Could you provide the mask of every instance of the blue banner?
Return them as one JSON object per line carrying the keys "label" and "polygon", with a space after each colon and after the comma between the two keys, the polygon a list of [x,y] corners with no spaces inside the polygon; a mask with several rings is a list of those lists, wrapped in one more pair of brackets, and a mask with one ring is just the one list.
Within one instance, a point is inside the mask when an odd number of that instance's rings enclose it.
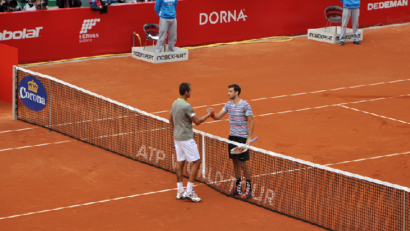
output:
{"label": "blue banner", "polygon": [[27,76],[21,80],[18,90],[19,90],[19,96],[20,98],[23,102],[26,107],[33,111],[41,111],[46,106],[47,100],[47,93],[45,88],[43,84],[36,78],[31,76]]}

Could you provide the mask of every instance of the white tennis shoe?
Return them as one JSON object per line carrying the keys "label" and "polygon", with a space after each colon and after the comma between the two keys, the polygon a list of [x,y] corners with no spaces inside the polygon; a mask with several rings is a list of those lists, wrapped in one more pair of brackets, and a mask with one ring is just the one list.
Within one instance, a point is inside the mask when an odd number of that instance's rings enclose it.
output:
{"label": "white tennis shoe", "polygon": [[185,191],[183,195],[184,199],[188,199],[194,202],[200,202],[201,200],[202,199],[198,197],[194,191],[193,191],[189,194]]}
{"label": "white tennis shoe", "polygon": [[179,193],[177,192],[176,200],[177,198],[177,200],[186,199],[184,197],[185,191],[183,193]]}

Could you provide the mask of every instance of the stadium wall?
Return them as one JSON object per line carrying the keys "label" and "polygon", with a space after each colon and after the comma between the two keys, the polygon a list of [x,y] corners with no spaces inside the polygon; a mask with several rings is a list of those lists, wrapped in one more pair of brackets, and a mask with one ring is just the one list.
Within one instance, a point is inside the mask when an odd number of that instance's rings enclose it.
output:
{"label": "stadium wall", "polygon": [[13,65],[18,65],[18,49],[0,43],[0,101],[2,101],[11,104],[12,102],[12,89]]}
{"label": "stadium wall", "polygon": [[[13,22],[0,24],[0,43],[19,48],[19,64],[108,54],[127,53],[131,52],[133,31],[139,34],[144,45],[145,38],[142,28],[145,23],[159,23],[154,8],[154,2],[135,4],[119,4],[108,7],[108,14],[101,14],[88,8],[55,9],[44,11],[4,13],[0,13],[0,22]],[[214,0],[179,0],[177,11],[178,29],[178,41],[176,45],[180,47],[233,41],[283,35],[287,36],[305,34],[309,28],[317,28],[326,26],[326,20],[324,16],[324,9],[331,5],[341,5],[340,0],[317,0],[313,5],[310,1],[290,0],[285,1],[273,0],[268,1],[260,0],[251,1],[247,0],[226,1]],[[407,0],[398,0],[379,2],[381,0],[361,0],[360,27],[410,22],[410,8]]]}

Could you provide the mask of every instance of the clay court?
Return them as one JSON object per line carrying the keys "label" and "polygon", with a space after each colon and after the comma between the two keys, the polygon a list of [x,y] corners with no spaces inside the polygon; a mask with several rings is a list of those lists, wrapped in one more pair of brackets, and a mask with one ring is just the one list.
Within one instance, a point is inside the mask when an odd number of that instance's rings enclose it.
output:
{"label": "clay court", "polygon": [[[234,82],[242,87],[241,98],[250,103],[255,117],[255,136],[260,137],[254,146],[281,154],[403,186],[410,187],[410,89],[410,47],[410,24],[403,25],[364,30],[363,46],[348,43],[343,47],[308,40],[304,37],[296,37],[291,42],[246,44],[191,50],[188,61],[162,64],[150,64],[125,56],[27,67],[27,69],[51,76],[133,107],[167,118],[173,102],[178,96],[178,84],[189,81],[193,87],[192,98],[188,100],[200,116],[205,114],[205,104],[219,111],[228,100],[226,87]],[[131,160],[40,127],[11,119],[11,105],[0,102],[0,181],[2,185],[0,192],[0,230],[184,230],[188,229],[203,230],[324,230],[319,227],[226,196],[198,182],[195,189],[202,202],[176,201],[175,174]],[[195,129],[227,138],[230,124],[226,119],[217,123],[210,120]]]}

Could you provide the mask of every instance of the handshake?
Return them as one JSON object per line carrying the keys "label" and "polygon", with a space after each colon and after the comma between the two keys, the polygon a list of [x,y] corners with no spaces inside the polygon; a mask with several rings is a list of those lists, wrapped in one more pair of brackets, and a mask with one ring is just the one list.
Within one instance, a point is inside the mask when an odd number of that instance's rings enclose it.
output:
{"label": "handshake", "polygon": [[214,109],[213,108],[209,108],[208,107],[207,112],[208,117],[210,117],[214,118],[215,116]]}

